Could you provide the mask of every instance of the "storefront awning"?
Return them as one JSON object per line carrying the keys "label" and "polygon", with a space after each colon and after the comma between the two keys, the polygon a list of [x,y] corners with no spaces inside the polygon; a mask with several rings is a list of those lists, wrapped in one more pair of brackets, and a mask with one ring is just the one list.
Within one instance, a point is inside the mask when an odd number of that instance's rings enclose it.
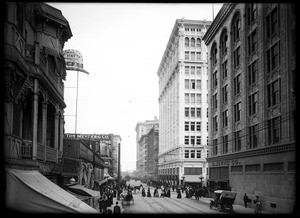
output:
{"label": "storefront awning", "polygon": [[101,180],[96,181],[98,180],[94,180],[100,185],[101,185],[108,181],[106,177],[105,179]]}
{"label": "storefront awning", "polygon": [[36,170],[22,170],[16,169],[6,168],[6,208],[21,212],[40,213],[98,213],[98,211],[91,207],[63,189],[48,179]]}
{"label": "storefront awning", "polygon": [[99,191],[95,191],[87,188],[83,186],[76,184],[77,185],[69,186],[68,189],[75,193],[79,194],[80,195],[87,196],[96,197],[100,197],[100,193]]}
{"label": "storefront awning", "polygon": [[67,192],[73,195],[77,198],[81,200],[82,201],[83,201],[87,200],[91,198],[90,196],[83,196],[73,192],[69,190],[66,190]]}

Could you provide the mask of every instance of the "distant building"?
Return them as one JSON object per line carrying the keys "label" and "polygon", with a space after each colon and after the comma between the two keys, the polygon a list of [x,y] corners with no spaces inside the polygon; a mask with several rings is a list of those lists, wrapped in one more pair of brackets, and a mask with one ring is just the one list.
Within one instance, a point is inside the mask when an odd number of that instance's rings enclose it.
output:
{"label": "distant building", "polygon": [[120,157],[119,159],[119,149],[121,149],[121,142],[122,140],[120,136],[119,135],[115,135],[111,134],[112,144],[111,143],[112,149],[112,156],[111,154],[112,159],[113,169],[112,169],[114,178],[115,177],[116,179],[118,175],[118,169]]}
{"label": "distant building", "polygon": [[158,158],[159,140],[159,126],[157,125],[155,125],[149,132],[147,135],[148,143],[147,160],[145,166],[146,164],[146,171],[149,176],[154,180],[157,181],[158,179]]}
{"label": "distant building", "polygon": [[261,3],[224,4],[217,15],[203,39],[208,47],[209,59],[209,153],[208,161],[209,169],[209,184],[211,188],[230,189],[238,193],[236,200],[238,204],[243,204],[243,196],[246,192],[251,199],[260,196],[263,210],[278,213],[291,213],[295,207],[296,191],[295,121],[296,106],[295,92],[296,56],[295,49],[296,9],[295,4]]}
{"label": "distant building", "polygon": [[155,116],[154,120],[148,120],[144,122],[138,122],[136,125],[135,132],[136,130],[136,171],[145,173],[145,151],[146,153],[145,147],[145,143],[147,143],[144,138],[142,139],[140,138],[144,135],[147,135],[152,128],[159,123],[159,121]]}
{"label": "distant building", "polygon": [[177,19],[172,31],[160,64],[157,73],[159,80],[159,150],[158,168],[159,179],[170,184],[178,185],[181,184],[198,185],[205,184],[206,178],[206,159],[208,135],[207,96],[208,92],[207,57],[207,49],[202,39],[203,36],[210,26],[211,21]]}

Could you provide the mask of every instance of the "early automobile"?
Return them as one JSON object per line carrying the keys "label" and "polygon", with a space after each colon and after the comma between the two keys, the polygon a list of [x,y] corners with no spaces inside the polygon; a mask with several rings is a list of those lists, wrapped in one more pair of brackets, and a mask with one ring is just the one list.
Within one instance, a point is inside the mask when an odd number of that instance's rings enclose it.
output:
{"label": "early automobile", "polygon": [[210,205],[209,205],[211,210],[214,206],[215,207],[219,210],[217,211],[224,211],[226,210],[233,211],[233,204],[235,200],[237,193],[232,191],[222,190],[215,190],[213,194],[214,198],[214,200],[211,200]]}

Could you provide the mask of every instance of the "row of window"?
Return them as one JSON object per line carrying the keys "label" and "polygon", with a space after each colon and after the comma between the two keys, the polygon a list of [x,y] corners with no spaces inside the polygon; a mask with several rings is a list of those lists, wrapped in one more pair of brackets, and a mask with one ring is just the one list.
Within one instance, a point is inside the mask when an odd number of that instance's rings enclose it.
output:
{"label": "row of window", "polygon": [[[184,167],[184,175],[201,175],[202,173],[202,168],[200,167]],[[161,175],[179,175],[179,167],[174,168],[162,169],[158,170],[158,174]]]}
{"label": "row of window", "polygon": [[201,145],[201,136],[185,136],[184,143],[186,145],[190,145],[194,146],[195,144],[197,145]]}
{"label": "row of window", "polygon": [[195,32],[201,32],[201,29],[197,28],[185,28],[186,33],[187,32],[191,31],[192,33]]}
{"label": "row of window", "polygon": [[[243,172],[243,169],[245,169],[245,172],[257,172],[255,173],[261,172],[261,165],[259,164],[252,164],[250,165],[245,165],[245,168],[243,165],[231,166],[231,172]],[[266,163],[262,165],[262,171],[265,172],[283,172],[284,170],[284,163],[282,162],[276,162],[274,163]],[[296,162],[288,162],[287,169],[288,172],[292,172],[296,171]]]}
{"label": "row of window", "polygon": [[185,75],[190,75],[188,74],[193,75],[195,75],[196,72],[196,75],[200,76],[201,74],[201,67],[199,66],[185,66]]}
{"label": "row of window", "polygon": [[[242,137],[248,137],[248,140],[247,149],[257,148],[259,141],[258,133],[264,129],[258,129],[258,125],[253,125],[248,128],[249,132],[248,135],[241,136],[241,130],[239,130],[233,133],[232,146],[232,152],[240,151],[241,149],[241,141]],[[280,116],[267,120],[267,141],[268,145],[275,144],[279,142],[280,142],[281,136],[281,116]],[[228,135],[226,135],[222,137],[222,143],[220,148],[218,144],[218,139],[213,139],[212,144],[212,155],[217,155],[218,153],[218,146],[221,150],[219,152],[223,154],[228,153],[228,146],[229,144]]]}
{"label": "row of window", "polygon": [[185,125],[184,130],[187,131],[201,131],[201,122],[185,122]]}
{"label": "row of window", "polygon": [[190,159],[197,158],[201,158],[201,150],[185,150],[185,156],[183,157],[188,158],[192,158]]}
{"label": "row of window", "polygon": [[193,52],[185,51],[185,60],[191,60],[195,61],[196,60],[201,60],[201,52]]}
{"label": "row of window", "polygon": [[189,39],[187,36],[185,39],[185,45],[186,49],[188,47],[196,48],[194,47],[200,48],[201,46],[201,39],[199,38],[195,38],[197,39],[193,38]]}
{"label": "row of window", "polygon": [[194,90],[196,89],[201,90],[201,80],[197,79],[196,80],[194,79],[185,79],[185,89],[194,89]]}
{"label": "row of window", "polygon": [[185,103],[201,103],[201,94],[187,93],[185,93]]}
{"label": "row of window", "polygon": [[198,117],[196,118],[201,118],[201,108],[193,108],[185,107],[185,117],[187,118],[191,117],[192,118]]}

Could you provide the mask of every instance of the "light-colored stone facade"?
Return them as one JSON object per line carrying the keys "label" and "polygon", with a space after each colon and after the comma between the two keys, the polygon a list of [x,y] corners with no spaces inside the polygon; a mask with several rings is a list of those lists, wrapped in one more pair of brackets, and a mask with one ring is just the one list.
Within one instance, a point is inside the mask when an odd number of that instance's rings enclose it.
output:
{"label": "light-colored stone facade", "polygon": [[200,185],[200,175],[205,178],[201,180],[206,184],[206,161],[207,139],[208,134],[207,127],[207,96],[208,92],[207,85],[207,49],[202,39],[203,36],[210,25],[212,21],[206,21],[178,19],[175,23],[159,67],[157,74],[159,78],[159,146],[158,169],[159,179],[170,184],[178,185],[185,183],[196,185]]}
{"label": "light-colored stone facade", "polygon": [[[295,151],[295,97],[294,93],[295,87],[295,5],[291,4],[259,3],[249,4],[239,3],[241,4],[224,4],[204,37],[205,44],[208,46],[209,62],[209,155],[207,159],[209,168],[209,183],[212,188],[230,189],[238,193],[236,203],[243,204],[243,196],[245,192],[253,201],[256,196],[260,196],[264,210],[277,213],[289,213],[293,211],[295,204],[295,170],[296,166]],[[227,84],[228,100],[224,102],[224,88]],[[223,76],[225,71],[223,67],[227,60],[227,76]],[[227,31],[227,41],[224,45],[223,36]],[[228,111],[227,122],[225,118],[226,109]],[[240,115],[237,109],[240,102]],[[250,206],[255,206],[252,202]]]}

